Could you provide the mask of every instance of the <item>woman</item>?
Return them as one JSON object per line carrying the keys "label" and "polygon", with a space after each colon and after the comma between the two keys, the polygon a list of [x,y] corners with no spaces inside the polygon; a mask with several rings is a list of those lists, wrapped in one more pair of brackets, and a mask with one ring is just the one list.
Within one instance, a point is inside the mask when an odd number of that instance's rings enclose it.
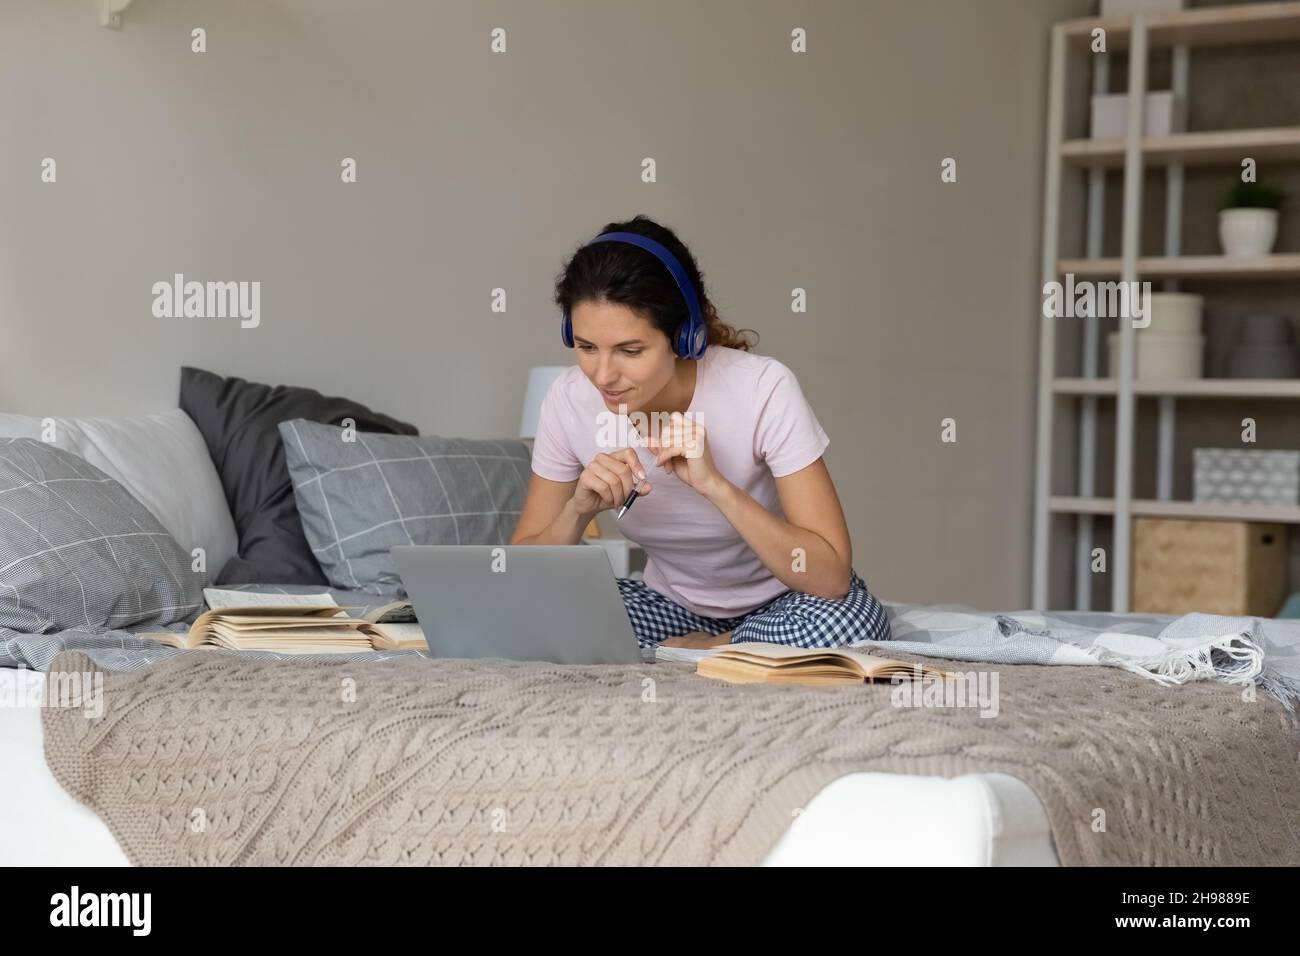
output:
{"label": "woman", "polygon": [[838,497],[821,454],[829,442],[790,370],[776,359],[754,355],[744,335],[719,320],[692,255],[671,230],[641,215],[629,222],[613,223],[575,253],[558,280],[555,297],[564,314],[562,335],[579,360],[551,386],[543,401],[533,455],[531,484],[512,544],[577,544],[590,520],[602,510],[620,509],[635,487],[641,495],[619,520],[620,530],[648,554],[644,580],[617,579],[631,623],[642,646],[708,647],[732,642],[765,641],[807,648],[890,638],[887,615],[852,567],[851,543]]}

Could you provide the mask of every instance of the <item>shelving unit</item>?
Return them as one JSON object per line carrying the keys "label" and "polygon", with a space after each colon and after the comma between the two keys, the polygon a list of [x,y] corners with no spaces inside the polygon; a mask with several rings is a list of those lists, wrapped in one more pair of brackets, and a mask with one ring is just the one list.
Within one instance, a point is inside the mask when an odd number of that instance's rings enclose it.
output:
{"label": "shelving unit", "polygon": [[[1300,128],[1280,127],[1267,129],[1185,133],[1143,138],[1141,148],[1143,158],[1155,164],[1181,163],[1185,166],[1231,163],[1245,155],[1268,161],[1300,160]],[[1064,142],[1061,149],[1062,158],[1067,162],[1080,166],[1123,167],[1126,146],[1122,139],[1077,139]]]}
{"label": "shelving unit", "polygon": [[[1141,396],[1165,396],[1195,398],[1263,398],[1300,399],[1300,379],[1173,379],[1145,381],[1139,379],[1133,383],[1134,394]],[[1115,396],[1118,391],[1118,381],[1107,378],[1056,378],[1053,383],[1054,392],[1061,395],[1096,395]]]}
{"label": "shelving unit", "polygon": [[[1300,162],[1300,126],[1180,133],[1164,136],[1143,136],[1149,52],[1165,47],[1171,50],[1173,93],[1187,103],[1190,48],[1300,40],[1300,2],[1292,1],[1203,8],[1170,13],[1071,20],[1056,25],[1052,31],[1042,259],[1042,282],[1060,281],[1067,273],[1087,280],[1164,281],[1167,291],[1176,290],[1179,280],[1253,282],[1300,279],[1300,254],[1284,253],[1249,259],[1180,255],[1184,167],[1218,165],[1235,168],[1247,155],[1261,162]],[[1135,380],[1135,331],[1130,322],[1119,321],[1118,370],[1112,379],[1097,375],[1100,329],[1097,318],[1070,320],[1081,325],[1081,377],[1057,377],[1057,318],[1041,317],[1034,516],[1032,607],[1048,608],[1052,516],[1075,515],[1075,606],[1089,608],[1094,518],[1111,520],[1111,611],[1129,610],[1132,518],[1144,516],[1300,523],[1300,507],[1230,506],[1171,500],[1177,399],[1212,401],[1237,398],[1300,399],[1300,380]],[[1128,53],[1126,129],[1123,139],[1066,139],[1068,68],[1073,57],[1092,58],[1092,94],[1109,92],[1109,52]],[[1135,401],[1141,396],[1158,402],[1157,500],[1133,499]],[[1061,398],[1078,404],[1077,494],[1070,496],[1053,495],[1054,421]],[[1166,179],[1165,247],[1163,256],[1140,256],[1143,175],[1148,167],[1164,167]],[[1062,181],[1067,172],[1086,175],[1086,238],[1083,258],[1060,257]],[[1115,404],[1114,494],[1110,497],[1095,496],[1097,418],[1102,400]],[[1106,170],[1123,170],[1121,255],[1114,259],[1101,256]],[[1096,28],[1105,29],[1107,54],[1092,54],[1090,46]]]}
{"label": "shelving unit", "polygon": [[[1207,504],[1194,502],[1149,500],[1138,499],[1131,502],[1131,513],[1135,516],[1214,519],[1240,521],[1287,523],[1300,523],[1300,507],[1279,507],[1252,505]],[[1115,499],[1055,496],[1050,499],[1051,510],[1056,513],[1106,515],[1113,515],[1116,511]]]}
{"label": "shelving unit", "polygon": [[[1135,265],[1140,278],[1258,279],[1300,279],[1300,254],[1275,254],[1256,258],[1232,258],[1224,256],[1178,256],[1140,257]],[[1059,261],[1058,269],[1061,274],[1071,272],[1077,277],[1092,279],[1118,278],[1124,271],[1123,259],[1114,258],[1064,259]]]}
{"label": "shelving unit", "polygon": [[1077,19],[1059,24],[1064,39],[1086,49],[1096,26],[1107,30],[1108,49],[1122,51],[1136,46],[1134,39],[1139,27],[1138,20],[1142,20],[1143,46],[1148,49],[1179,46],[1222,46],[1300,39],[1300,21],[1296,16],[1293,2],[1275,2],[1206,8],[1150,14],[1143,17],[1119,16]]}

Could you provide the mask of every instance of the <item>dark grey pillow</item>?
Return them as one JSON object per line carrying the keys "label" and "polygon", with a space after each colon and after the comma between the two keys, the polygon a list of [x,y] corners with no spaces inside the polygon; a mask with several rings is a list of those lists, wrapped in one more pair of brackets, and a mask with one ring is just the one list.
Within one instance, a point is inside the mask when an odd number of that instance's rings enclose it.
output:
{"label": "dark grey pillow", "polygon": [[34,439],[0,439],[0,627],[28,633],[46,633],[74,628],[124,628],[142,624],[163,625],[188,618],[202,605],[202,574],[191,571],[190,557],[152,514],[115,480],[76,455]]}
{"label": "dark grey pillow", "polygon": [[350,442],[344,429],[298,419],[279,425],[302,526],[315,558],[333,586],[379,594],[402,593],[400,577],[389,552],[397,544],[507,544],[518,521],[530,475],[530,450],[519,440],[470,440],[429,436],[399,436],[354,432]]}
{"label": "dark grey pillow", "polygon": [[324,395],[310,388],[265,385],[234,377],[225,378],[197,368],[181,368],[180,407],[192,418],[207,444],[231,509],[239,539],[239,553],[218,574],[218,583],[325,584],[325,580],[304,538],[284,460],[277,425],[296,418],[341,425],[350,417],[360,431],[417,434],[416,426],[388,417],[350,399]]}

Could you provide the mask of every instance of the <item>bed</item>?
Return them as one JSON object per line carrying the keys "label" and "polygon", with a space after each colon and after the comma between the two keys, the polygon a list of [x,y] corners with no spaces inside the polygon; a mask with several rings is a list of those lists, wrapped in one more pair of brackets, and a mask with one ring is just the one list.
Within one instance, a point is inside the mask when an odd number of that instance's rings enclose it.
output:
{"label": "bed", "polygon": [[[964,714],[964,733],[977,735],[944,749],[939,708],[920,716],[879,707],[860,711],[862,732],[843,733],[843,721],[813,756],[776,768],[774,775],[777,811],[759,794],[739,808],[749,846],[763,849],[746,857],[721,848],[709,862],[743,861],[771,865],[1056,865],[1066,863],[1294,862],[1300,841],[1300,788],[1294,787],[1296,724],[1275,702],[1239,714],[1235,690],[1207,684],[1165,688],[1111,668],[1023,667],[1003,669],[1004,700],[1027,701],[1025,713],[990,722]],[[152,860],[137,844],[134,853],[120,841],[124,817],[88,808],[57,780],[47,761],[45,729],[53,711],[37,706],[0,707],[0,758],[10,782],[0,793],[0,864],[121,865]],[[121,632],[43,636],[4,634],[0,695],[32,703],[43,682],[39,672],[64,651],[76,651],[114,679],[175,666],[185,658],[247,658],[251,655],[170,651]],[[681,663],[665,662],[632,669],[632,682],[656,673],[661,695],[706,682]],[[1092,805],[1107,804],[1145,834],[1096,846]],[[439,664],[420,652],[357,654],[356,666],[388,667],[392,675]],[[455,694],[498,678],[534,680],[526,664],[483,661]],[[677,862],[692,825],[677,820],[682,839],[648,849],[646,860],[610,853],[594,862]],[[1068,696],[1081,685],[1098,687],[1102,708],[1073,727],[1069,712],[1084,705]],[[757,776],[745,776],[745,759],[732,759],[717,777],[740,792]],[[1190,739],[1167,743],[1153,768],[1136,766],[1171,725]],[[760,714],[778,698],[753,697],[730,714]],[[1213,756],[1236,751],[1250,754],[1227,770],[1211,771]],[[815,720],[799,742],[778,738],[774,745],[795,749],[825,729]],[[376,598],[335,590],[336,601],[366,606]],[[246,839],[238,862],[267,862]],[[503,740],[523,753],[538,749],[538,741]],[[319,658],[274,662],[299,672]],[[699,777],[720,758],[705,754],[693,774]],[[1256,804],[1244,817],[1216,804]],[[161,732],[144,720],[131,732],[138,736]],[[558,705],[536,719],[543,724],[565,710]],[[560,862],[572,847],[546,847]],[[1151,722],[1151,714],[1164,710],[1172,723]],[[675,733],[690,737],[692,725],[682,724]],[[711,834],[731,824],[713,820]],[[167,817],[162,805],[149,811]],[[590,752],[594,737],[581,743]]]}
{"label": "bed", "polygon": [[[840,778],[823,789],[792,821],[764,862],[774,866],[867,865],[1058,866],[1046,815],[1040,803],[1026,784],[1008,774],[974,774],[951,778],[861,772]],[[5,787],[0,788],[0,866],[126,866],[130,864],[121,846],[96,813],[70,796],[54,779],[45,763],[39,710],[30,707],[0,709],[0,765],[10,769]],[[0,670],[0,694],[23,682],[39,697],[43,685],[37,671]],[[869,806],[895,823],[884,831],[858,810]]]}
{"label": "bed", "polygon": [[[954,778],[869,772],[849,774],[831,782],[792,817],[763,863],[767,865],[854,865],[1059,866],[1045,811],[1030,787],[1006,773],[965,774]],[[36,706],[0,707],[0,765],[15,770],[0,793],[0,865],[61,865],[124,866],[130,864],[121,846],[95,812],[72,797],[52,776],[44,757],[40,709]],[[178,653],[144,644],[126,632],[87,633],[48,636],[8,635],[2,662],[25,666],[0,668],[0,698],[33,704],[43,698],[44,682],[39,666],[47,666],[59,649],[84,648],[113,668],[144,667]],[[336,601],[368,609],[378,602],[372,595],[333,590]],[[869,806],[900,824],[883,830],[857,809]],[[291,586],[272,589],[292,593],[319,592],[320,588]]]}
{"label": "bed", "polygon": [[[311,516],[312,498],[293,495],[309,514],[267,511],[289,503],[290,473],[283,468],[244,489],[250,474],[282,453],[279,432],[310,402],[324,422],[342,415],[336,399],[208,376],[215,399],[182,398],[211,435],[180,410],[136,419],[55,420],[56,445],[34,439],[43,423],[7,416],[10,470],[7,485],[39,520],[11,520],[5,543],[33,538],[0,627],[0,863],[137,864],[844,864],[1077,865],[1300,864],[1300,780],[1295,709],[1263,693],[1247,702],[1240,687],[1209,679],[1172,688],[1080,655],[1078,648],[1044,639],[1042,621],[976,614],[975,642],[947,655],[973,678],[999,679],[992,709],[899,694],[916,684],[829,688],[737,686],[700,678],[680,662],[566,668],[526,662],[433,660],[424,652],[299,656],[176,651],[123,630],[81,627],[78,621],[171,621],[201,602],[191,557],[205,552],[210,567],[255,571],[230,510],[279,529],[277,569],[333,552]],[[476,534],[485,542],[506,540],[527,478],[528,450],[512,444],[379,435],[427,461],[429,444],[456,442],[456,460],[474,456],[478,467],[412,488],[452,487],[455,513],[491,514]],[[385,541],[348,535],[347,573],[365,568],[366,591],[330,590],[339,605],[368,609],[395,596],[376,586],[396,583]],[[886,605],[895,639],[884,653],[905,660],[932,655],[951,611]],[[356,528],[394,528],[369,512],[394,503],[370,480],[331,501],[331,525],[350,506]],[[89,720],[67,701],[43,699],[48,671],[78,679],[104,710]],[[52,556],[52,501],[63,501],[64,555],[88,557],[80,574]],[[232,463],[223,423],[239,419],[239,436],[261,435],[257,453]],[[261,428],[220,411],[221,397],[251,391],[247,404],[264,412]],[[1061,614],[1050,623],[1061,633],[1098,627],[1096,616]],[[1159,622],[1133,615],[1101,626],[1151,636]],[[362,454],[326,428],[317,456]],[[1300,634],[1269,646],[1300,662]],[[223,580],[308,580],[262,568],[260,577]],[[350,701],[338,691],[349,681],[366,690]],[[426,501],[401,513],[443,514]],[[275,395],[295,407],[269,409]],[[368,410],[347,407],[359,423]]]}

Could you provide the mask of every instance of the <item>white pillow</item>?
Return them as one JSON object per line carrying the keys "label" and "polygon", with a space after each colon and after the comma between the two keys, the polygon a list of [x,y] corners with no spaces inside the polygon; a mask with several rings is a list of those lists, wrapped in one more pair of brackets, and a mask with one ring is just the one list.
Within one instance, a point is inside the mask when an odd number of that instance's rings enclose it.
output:
{"label": "white pillow", "polygon": [[47,439],[45,424],[53,423],[52,446],[74,453],[122,484],[166,528],[188,554],[198,547],[205,549],[206,567],[205,584],[214,581],[229,559],[237,554],[238,537],[220,480],[201,433],[185,412],[179,409],[159,414],[109,418],[41,418],[0,413],[0,437]]}

